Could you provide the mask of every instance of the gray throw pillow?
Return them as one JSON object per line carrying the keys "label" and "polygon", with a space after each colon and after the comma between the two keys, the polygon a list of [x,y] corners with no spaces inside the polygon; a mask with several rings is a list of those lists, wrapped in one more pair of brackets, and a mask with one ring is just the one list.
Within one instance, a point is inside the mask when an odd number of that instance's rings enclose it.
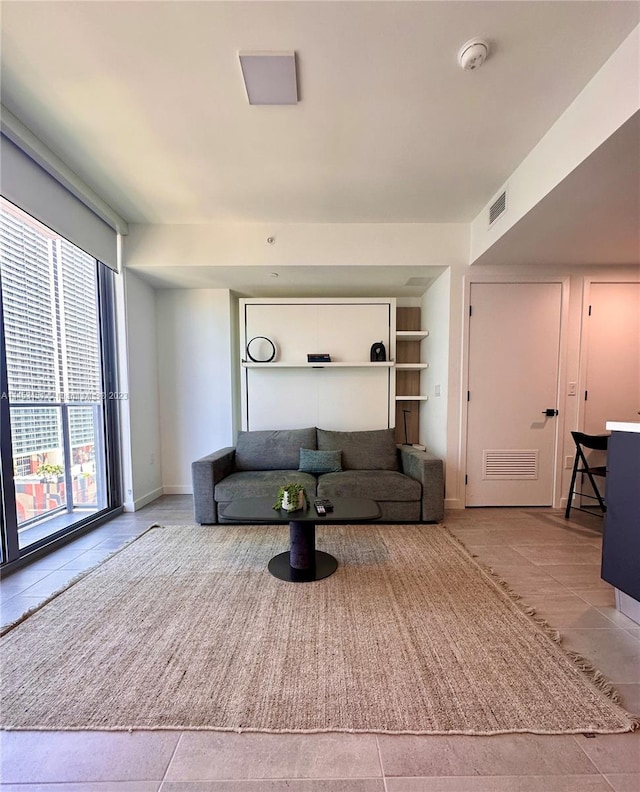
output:
{"label": "gray throw pillow", "polygon": [[342,471],[341,454],[341,450],[333,450],[325,451],[300,448],[299,471],[314,474],[321,474]]}
{"label": "gray throw pillow", "polygon": [[344,470],[386,470],[399,471],[398,454],[394,435],[396,430],[392,429],[347,432],[317,429],[317,445],[319,450],[342,450],[342,466]]}

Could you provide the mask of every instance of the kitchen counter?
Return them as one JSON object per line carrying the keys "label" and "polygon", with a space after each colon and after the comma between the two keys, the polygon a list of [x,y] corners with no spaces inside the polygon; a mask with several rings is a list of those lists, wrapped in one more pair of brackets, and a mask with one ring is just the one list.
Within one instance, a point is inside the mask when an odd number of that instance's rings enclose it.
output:
{"label": "kitchen counter", "polygon": [[616,607],[634,621],[640,624],[640,422],[611,422],[606,423],[607,430],[611,431],[607,454],[606,512],[604,526],[601,577],[616,588]]}
{"label": "kitchen counter", "polygon": [[610,431],[622,431],[627,432],[640,433],[640,422],[614,422],[610,421],[606,423],[606,429]]}

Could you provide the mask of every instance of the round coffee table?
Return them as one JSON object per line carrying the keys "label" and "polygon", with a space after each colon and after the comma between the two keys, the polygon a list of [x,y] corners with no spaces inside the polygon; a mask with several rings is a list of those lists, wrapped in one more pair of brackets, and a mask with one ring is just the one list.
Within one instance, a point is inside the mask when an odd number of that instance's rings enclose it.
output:
{"label": "round coffee table", "polygon": [[381,509],[374,500],[355,498],[340,498],[332,499],[334,508],[324,516],[318,515],[311,501],[307,507],[293,512],[273,509],[274,498],[262,498],[240,498],[227,505],[221,512],[221,516],[228,520],[251,523],[289,523],[290,541],[289,550],[275,556],[269,561],[268,568],[273,576],[289,582],[308,582],[322,579],[334,573],[338,566],[338,561],[332,555],[315,549],[315,526],[320,523],[335,524],[374,520],[381,516]]}

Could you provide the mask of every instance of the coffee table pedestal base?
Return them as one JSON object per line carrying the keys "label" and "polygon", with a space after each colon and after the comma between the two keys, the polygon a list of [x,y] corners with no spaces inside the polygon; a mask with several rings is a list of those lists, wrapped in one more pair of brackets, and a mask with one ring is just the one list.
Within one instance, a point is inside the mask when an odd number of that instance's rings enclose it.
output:
{"label": "coffee table pedestal base", "polygon": [[277,555],[270,560],[268,567],[271,574],[282,580],[290,582],[308,582],[322,579],[329,576],[335,572],[338,566],[337,560],[332,556],[324,552],[315,550],[315,525],[311,522],[296,521],[292,520],[289,525],[290,529],[290,550]]}
{"label": "coffee table pedestal base", "polygon": [[328,577],[334,573],[338,566],[338,561],[331,555],[321,551],[315,551],[315,564],[306,569],[297,569],[290,566],[290,554],[288,550],[275,556],[269,561],[268,568],[269,572],[274,576],[282,580],[289,582],[309,582],[322,579]]}

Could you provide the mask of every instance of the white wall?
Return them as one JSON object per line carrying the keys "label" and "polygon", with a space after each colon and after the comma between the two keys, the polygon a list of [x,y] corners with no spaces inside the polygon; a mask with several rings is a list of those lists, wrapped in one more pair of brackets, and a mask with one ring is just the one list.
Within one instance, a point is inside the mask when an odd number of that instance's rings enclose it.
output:
{"label": "white wall", "polygon": [[[271,268],[277,266],[375,265],[384,266],[465,266],[469,258],[469,229],[467,223],[433,224],[268,224],[229,223],[216,225],[186,226],[131,225],[125,241],[126,266],[133,273],[157,268],[260,265]],[[162,487],[165,493],[191,493],[190,463],[200,456],[234,442],[240,418],[240,388],[237,299],[226,290],[175,290],[157,291],[159,381],[161,424]],[[276,245],[266,245],[266,236],[276,236]],[[175,382],[190,381],[190,387],[179,388]]]}
{"label": "white wall", "polygon": [[120,304],[124,315],[124,322],[120,322],[120,334],[124,331],[125,349],[120,351],[126,356],[121,371],[121,388],[128,393],[128,399],[121,403],[121,418],[123,434],[124,490],[125,509],[130,511],[140,508],[162,494],[162,484],[160,458],[160,411],[159,406],[155,291],[132,272],[126,272],[121,276],[124,280],[124,302]]}
{"label": "white wall", "polygon": [[160,421],[161,425],[163,488],[165,494],[191,494],[191,463],[200,457],[234,443],[234,419],[235,363],[232,359],[233,339],[232,323],[235,319],[230,291],[214,289],[189,290],[174,289],[157,291],[158,378],[160,395]]}
{"label": "white wall", "polygon": [[[215,266],[263,266],[267,267],[300,266],[441,266],[469,262],[469,226],[465,223],[421,224],[417,223],[331,224],[303,224],[224,223],[207,225],[131,225],[126,242],[127,266],[137,269],[184,266],[192,268]],[[267,244],[266,239],[272,235],[275,239],[274,245]]]}
{"label": "white wall", "polygon": [[426,445],[429,451],[443,458],[447,456],[447,408],[449,387],[450,329],[450,307],[451,271],[448,270],[437,278],[424,295],[421,302],[421,314],[422,328],[429,330],[429,336],[421,343],[421,359],[429,363],[429,368],[421,373],[421,392],[427,394],[430,399],[421,404],[420,417],[420,443]]}

